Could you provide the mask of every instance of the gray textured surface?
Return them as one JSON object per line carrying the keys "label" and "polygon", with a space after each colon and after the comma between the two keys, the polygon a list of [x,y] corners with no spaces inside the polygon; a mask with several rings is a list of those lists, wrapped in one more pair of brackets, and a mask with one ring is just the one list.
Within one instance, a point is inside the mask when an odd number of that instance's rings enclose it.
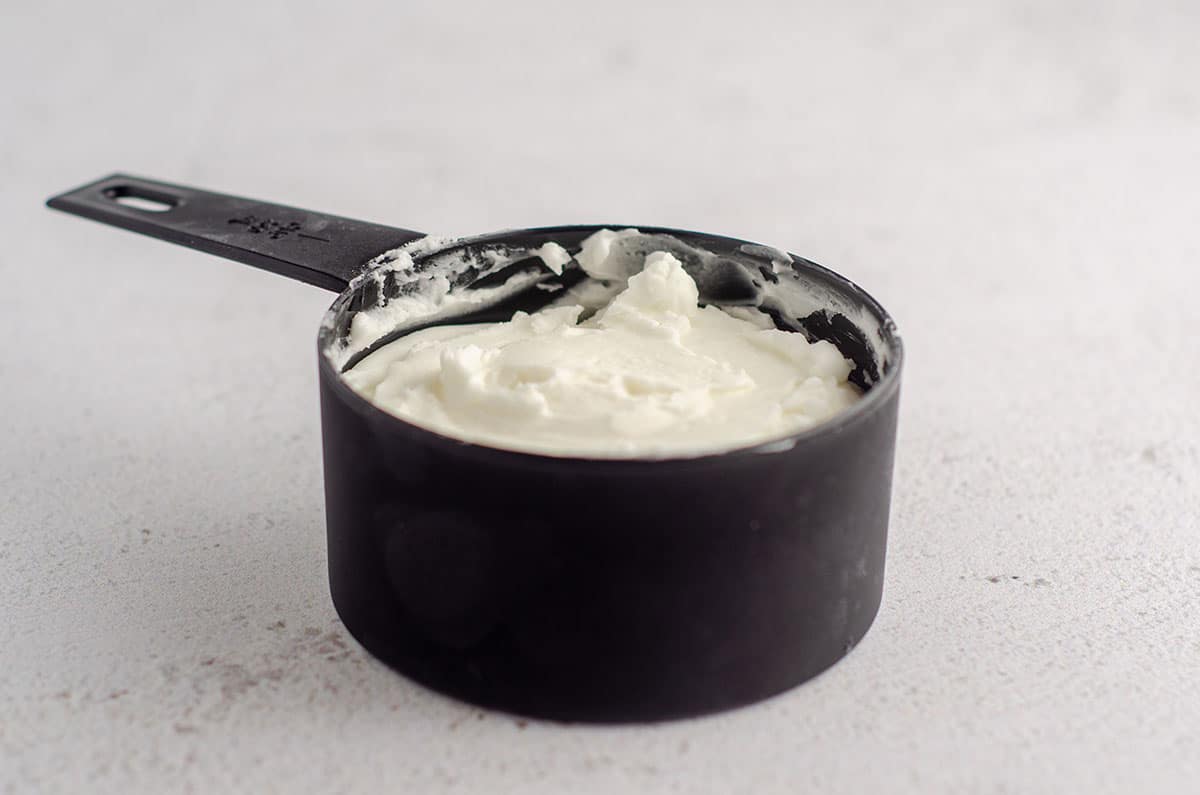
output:
{"label": "gray textured surface", "polygon": [[[611,2],[584,12],[565,5],[331,4],[6,4],[0,32],[0,276],[0,787],[6,790],[544,792],[1195,791],[1200,762],[1200,367],[1194,295],[1200,287],[1200,5],[1181,2],[697,5],[684,15]],[[860,281],[897,315],[909,349],[885,605],[871,634],[845,662],[812,683],[762,705],[707,719],[642,728],[567,728],[479,712],[417,688],[366,657],[337,624],[326,590],[313,337],[326,293],[40,209],[43,197],[116,168],[449,234],[564,222],[632,221],[712,230],[797,250]]]}

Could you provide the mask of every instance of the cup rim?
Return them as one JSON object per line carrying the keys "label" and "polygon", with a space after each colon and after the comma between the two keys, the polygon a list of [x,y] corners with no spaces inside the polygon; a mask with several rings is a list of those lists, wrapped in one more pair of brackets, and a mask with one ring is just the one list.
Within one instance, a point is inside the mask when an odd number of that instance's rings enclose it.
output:
{"label": "cup rim", "polygon": [[[874,414],[892,398],[899,389],[904,359],[904,345],[893,318],[876,299],[854,282],[838,273],[803,257],[788,252],[793,267],[860,301],[878,320],[890,350],[887,368],[859,400],[830,418],[810,427],[742,446],[717,451],[662,456],[608,457],[581,455],[559,455],[498,447],[443,434],[416,424],[384,410],[353,390],[325,352],[334,329],[329,322],[322,323],[317,339],[319,374],[339,398],[372,422],[390,423],[425,441],[443,446],[448,445],[476,455],[494,455],[511,463],[514,456],[529,463],[581,465],[626,470],[650,468],[660,471],[667,467],[703,466],[734,459],[779,453],[845,432],[851,426]],[[503,241],[518,236],[527,244],[553,241],[556,235],[576,236],[601,230],[635,228],[645,233],[678,236],[693,242],[714,242],[726,245],[766,246],[741,239],[673,228],[612,224],[555,226],[507,230],[458,239],[448,246],[415,256],[415,260],[459,246]],[[325,317],[332,317],[356,292],[357,284],[353,283],[330,304]]]}

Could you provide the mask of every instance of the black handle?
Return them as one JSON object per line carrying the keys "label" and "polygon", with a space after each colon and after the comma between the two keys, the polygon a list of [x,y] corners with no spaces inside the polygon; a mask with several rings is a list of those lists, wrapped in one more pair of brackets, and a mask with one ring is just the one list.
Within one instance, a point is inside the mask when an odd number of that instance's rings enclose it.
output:
{"label": "black handle", "polygon": [[417,232],[120,174],[115,174],[47,200],[49,207],[237,261],[340,293],[373,256],[424,236]]}

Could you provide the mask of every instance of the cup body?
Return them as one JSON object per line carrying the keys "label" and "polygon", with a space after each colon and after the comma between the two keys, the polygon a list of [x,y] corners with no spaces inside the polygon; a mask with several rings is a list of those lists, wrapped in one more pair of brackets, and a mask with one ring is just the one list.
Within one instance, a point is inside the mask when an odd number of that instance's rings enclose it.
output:
{"label": "cup body", "polygon": [[[812,271],[877,316],[876,378],[860,403],[824,424],[784,440],[719,454],[664,460],[595,460],[526,454],[457,441],[410,424],[373,406],[349,388],[325,354],[319,354],[330,584],[334,604],[346,627],[372,654],[416,681],[472,703],[522,714],[571,721],[616,722],[666,719],[710,712],[758,701],[807,680],[841,659],[864,636],[877,612],[882,590],[899,393],[900,345],[890,321],[874,301],[841,277],[797,258],[795,267]],[[331,312],[353,312],[363,298],[343,293]],[[322,328],[321,350],[346,323],[332,322]],[[574,227],[559,240],[579,240]]]}

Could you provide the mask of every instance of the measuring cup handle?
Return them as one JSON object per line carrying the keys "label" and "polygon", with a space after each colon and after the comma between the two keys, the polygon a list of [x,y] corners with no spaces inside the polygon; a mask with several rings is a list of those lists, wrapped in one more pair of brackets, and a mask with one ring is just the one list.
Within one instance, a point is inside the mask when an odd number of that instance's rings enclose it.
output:
{"label": "measuring cup handle", "polygon": [[254,266],[340,293],[373,256],[424,236],[417,232],[117,173],[56,196],[45,202],[52,208]]}

